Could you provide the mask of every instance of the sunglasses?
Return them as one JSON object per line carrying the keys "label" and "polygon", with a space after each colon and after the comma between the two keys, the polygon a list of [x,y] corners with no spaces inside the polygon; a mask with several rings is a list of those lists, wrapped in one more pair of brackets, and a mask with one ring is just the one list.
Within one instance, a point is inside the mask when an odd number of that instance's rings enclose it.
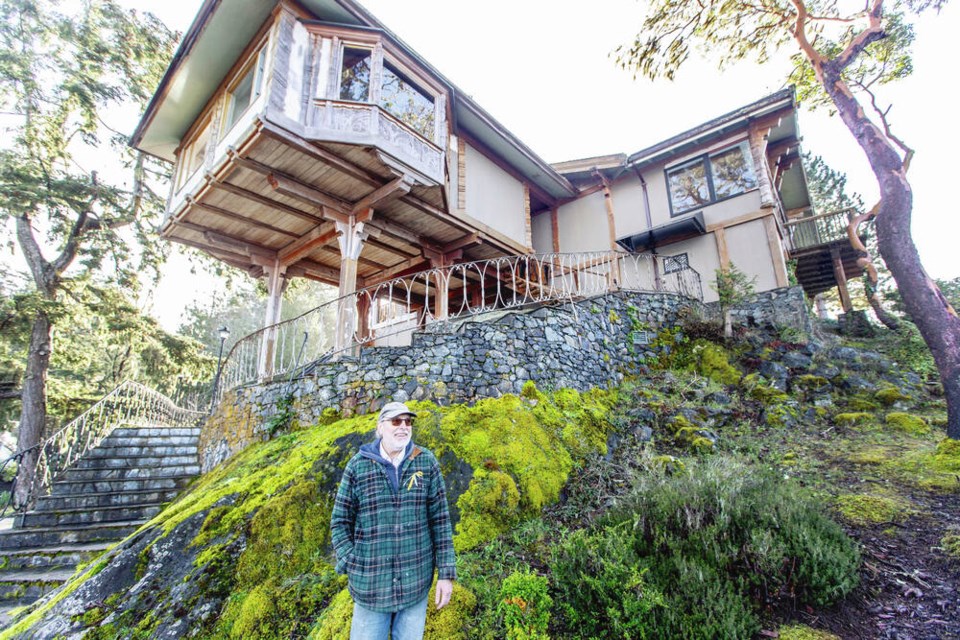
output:
{"label": "sunglasses", "polygon": [[400,425],[412,426],[413,422],[413,419],[409,417],[397,417],[389,419],[389,422],[392,426],[397,427],[402,426]]}

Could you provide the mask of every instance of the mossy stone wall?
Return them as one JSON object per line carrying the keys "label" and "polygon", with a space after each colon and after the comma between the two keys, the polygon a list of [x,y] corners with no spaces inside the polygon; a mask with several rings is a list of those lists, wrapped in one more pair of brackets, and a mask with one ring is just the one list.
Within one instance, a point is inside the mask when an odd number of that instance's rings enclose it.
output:
{"label": "mossy stone wall", "polygon": [[[205,425],[200,438],[202,471],[207,472],[254,441],[268,439],[277,426],[277,415],[286,415],[292,423],[314,424],[321,420],[325,411],[345,414],[374,411],[387,401],[430,400],[440,404],[471,402],[508,393],[520,393],[525,382],[532,381],[541,389],[570,388],[580,390],[615,385],[669,346],[656,345],[658,333],[677,326],[682,316],[692,313],[706,318],[717,314],[714,307],[672,294],[620,292],[569,304],[505,313],[493,320],[437,323],[414,335],[410,347],[362,347],[356,356],[318,365],[311,375],[290,381],[285,377],[230,391]],[[735,313],[743,324],[789,326],[802,330],[809,325],[802,290],[796,287],[757,294]]]}

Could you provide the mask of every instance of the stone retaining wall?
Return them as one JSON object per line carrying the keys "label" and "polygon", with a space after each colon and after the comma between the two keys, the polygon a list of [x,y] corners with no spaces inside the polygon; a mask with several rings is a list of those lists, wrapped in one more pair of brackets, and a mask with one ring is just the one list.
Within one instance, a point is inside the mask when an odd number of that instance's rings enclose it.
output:
{"label": "stone retaining wall", "polygon": [[[541,307],[532,310],[503,312],[456,323],[438,323],[413,336],[412,346],[361,348],[358,356],[318,365],[312,375],[291,381],[284,378],[230,391],[204,427],[200,442],[202,471],[210,470],[254,441],[269,439],[269,421],[288,404],[293,418],[301,424],[315,424],[326,408],[349,413],[377,410],[384,402],[428,399],[443,405],[519,392],[528,380],[543,388],[571,387],[578,390],[615,385],[656,353],[652,344],[658,332],[677,325],[682,309],[704,317],[716,315],[716,307],[671,294],[621,292],[569,304]],[[789,324],[800,327],[810,326],[802,294],[788,289],[756,295],[736,317],[743,324]]]}

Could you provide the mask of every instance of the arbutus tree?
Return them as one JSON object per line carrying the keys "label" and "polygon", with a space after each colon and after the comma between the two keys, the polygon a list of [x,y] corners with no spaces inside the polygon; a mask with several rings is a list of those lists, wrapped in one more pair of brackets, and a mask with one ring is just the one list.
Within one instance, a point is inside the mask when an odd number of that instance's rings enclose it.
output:
{"label": "arbutus tree", "polygon": [[719,58],[720,67],[747,58],[763,63],[786,46],[794,47],[792,79],[801,98],[811,104],[826,104],[834,109],[862,149],[877,180],[881,197],[871,213],[875,216],[879,250],[898,287],[905,308],[930,349],[940,375],[948,407],[947,437],[960,440],[960,318],[924,269],[910,231],[913,201],[907,170],[913,151],[892,132],[887,110],[878,105],[875,87],[909,75],[912,69],[909,47],[915,35],[908,16],[942,8],[946,0],[868,0],[864,3],[839,3],[834,0],[756,0],[750,3],[727,0],[651,0],[650,11],[633,43],[616,49],[618,63],[651,79],[673,78],[695,47],[707,50]]}
{"label": "arbutus tree", "polygon": [[19,247],[35,286],[28,354],[19,395],[21,402],[18,441],[19,451],[28,451],[20,463],[15,501],[23,502],[33,474],[46,421],[46,379],[54,343],[52,329],[55,321],[70,322],[58,314],[66,281],[85,273],[101,273],[129,291],[135,289],[139,272],[159,269],[164,250],[153,231],[164,202],[151,188],[152,178],[163,178],[163,170],[148,157],[133,154],[126,145],[126,135],[113,124],[125,108],[139,111],[151,96],[173,51],[175,35],[150,14],[141,15],[122,8],[112,0],[92,0],[63,4],[47,0],[0,0],[0,107],[6,120],[16,120],[16,134],[0,151],[0,231]]}

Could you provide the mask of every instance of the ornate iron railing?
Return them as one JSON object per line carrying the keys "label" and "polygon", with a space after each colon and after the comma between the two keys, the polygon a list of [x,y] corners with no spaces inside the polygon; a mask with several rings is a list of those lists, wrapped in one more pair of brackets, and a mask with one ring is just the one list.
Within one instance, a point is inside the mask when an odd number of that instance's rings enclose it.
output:
{"label": "ornate iron railing", "polygon": [[591,253],[522,255],[454,265],[390,280],[331,301],[297,317],[268,327],[247,336],[235,343],[224,361],[219,387],[220,393],[272,376],[291,374],[305,362],[308,367],[321,360],[354,350],[359,346],[387,346],[407,344],[412,332],[437,321],[452,321],[484,313],[539,303],[575,300],[620,290],[674,293],[702,301],[702,287],[699,273],[689,268],[665,272],[662,258],[648,254],[631,254],[609,251]]}
{"label": "ornate iron railing", "polygon": [[56,476],[76,462],[88,451],[95,447],[118,426],[173,427],[193,426],[206,417],[205,413],[180,408],[164,395],[141,384],[129,380],[122,383],[82,414],[70,422],[44,442],[40,447],[36,469],[28,494],[30,498],[18,507],[25,508],[34,503],[36,499],[49,491]]}
{"label": "ornate iron railing", "polygon": [[847,239],[847,228],[850,216],[856,210],[850,209],[843,210],[794,219],[786,223],[790,238],[793,251],[797,251]]}

